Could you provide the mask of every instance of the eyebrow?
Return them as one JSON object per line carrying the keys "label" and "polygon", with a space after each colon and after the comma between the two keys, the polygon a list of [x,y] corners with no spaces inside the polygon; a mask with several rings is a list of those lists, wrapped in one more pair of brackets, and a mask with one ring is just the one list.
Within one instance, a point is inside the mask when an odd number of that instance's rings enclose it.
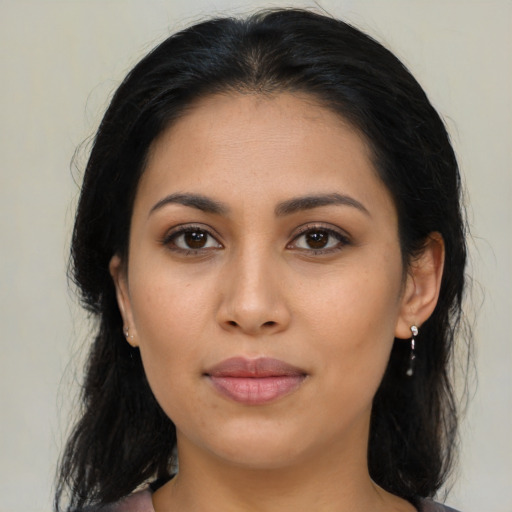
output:
{"label": "eyebrow", "polygon": [[341,205],[354,207],[370,217],[370,214],[366,207],[360,202],[349,196],[336,193],[330,194],[310,195],[291,199],[280,203],[276,206],[275,211],[276,216],[286,216],[301,211],[308,210],[324,206],[335,205]]}
{"label": "eyebrow", "polygon": [[[275,215],[281,217],[302,211],[330,205],[341,205],[354,207],[369,216],[370,214],[366,207],[361,203],[355,199],[349,196],[336,193],[327,194],[311,195],[298,197],[279,203],[275,209]],[[229,211],[228,205],[212,199],[200,194],[182,193],[176,193],[167,196],[157,202],[150,210],[149,215],[165,206],[169,204],[180,204],[189,207],[195,208],[206,213],[221,215],[226,215]]]}
{"label": "eyebrow", "polygon": [[190,207],[195,208],[204,212],[213,214],[224,215],[228,213],[229,209],[227,206],[220,202],[199,194],[181,193],[175,193],[165,197],[156,203],[150,210],[149,215],[165,206],[169,204],[179,204]]}

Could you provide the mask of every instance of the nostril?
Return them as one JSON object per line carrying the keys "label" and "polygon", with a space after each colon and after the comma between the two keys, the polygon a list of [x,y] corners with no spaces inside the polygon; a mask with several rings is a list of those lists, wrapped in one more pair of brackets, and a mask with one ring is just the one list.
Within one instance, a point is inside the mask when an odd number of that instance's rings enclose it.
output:
{"label": "nostril", "polygon": [[240,323],[234,320],[226,320],[224,324],[225,326],[229,326],[231,328],[241,328],[242,330],[253,331],[257,331],[259,330],[264,331],[271,330],[280,324],[275,321],[269,321],[262,323],[256,322],[253,324],[249,322],[242,322]]}

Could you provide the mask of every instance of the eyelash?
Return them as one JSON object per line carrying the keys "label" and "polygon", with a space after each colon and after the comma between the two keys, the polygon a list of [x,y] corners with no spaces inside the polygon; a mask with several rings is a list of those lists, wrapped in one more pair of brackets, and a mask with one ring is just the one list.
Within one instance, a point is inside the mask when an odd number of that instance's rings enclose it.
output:
{"label": "eyelash", "polygon": [[333,247],[317,249],[311,248],[297,248],[297,249],[313,255],[325,255],[340,251],[344,247],[351,244],[349,237],[334,229],[315,224],[309,224],[299,228],[299,232],[294,237],[291,243],[287,245],[287,248],[292,248],[291,246],[296,244],[297,240],[309,233],[317,233],[319,232],[326,233],[330,240],[331,236],[339,242]]}
{"label": "eyelash", "polygon": [[[345,246],[350,245],[350,239],[338,231],[321,225],[313,225],[309,224],[299,228],[299,232],[294,236],[291,242],[286,245],[286,249],[296,249],[312,255],[324,255],[340,251]],[[162,245],[167,247],[174,252],[180,253],[186,256],[205,254],[210,251],[223,248],[222,244],[218,241],[216,236],[212,235],[209,228],[198,225],[186,225],[177,228],[168,233],[161,241]],[[311,234],[321,232],[327,234],[328,238],[327,244],[330,243],[330,237],[334,238],[339,242],[333,247],[316,249],[312,248],[301,248],[296,246],[298,240],[309,233]],[[176,240],[181,236],[195,232],[199,232],[205,234],[207,238],[207,243],[211,243],[210,239],[212,239],[219,245],[212,247],[191,248],[185,249],[176,245]]]}
{"label": "eyelash", "polygon": [[[186,256],[191,256],[205,253],[215,249],[219,249],[223,247],[216,237],[212,235],[209,229],[203,226],[197,225],[186,225],[177,228],[168,233],[161,241],[162,245],[167,246],[172,251],[183,254]],[[191,248],[187,249],[176,246],[176,240],[181,236],[195,232],[203,233],[206,235],[208,244],[209,239],[213,239],[218,245],[218,247],[211,247]]]}

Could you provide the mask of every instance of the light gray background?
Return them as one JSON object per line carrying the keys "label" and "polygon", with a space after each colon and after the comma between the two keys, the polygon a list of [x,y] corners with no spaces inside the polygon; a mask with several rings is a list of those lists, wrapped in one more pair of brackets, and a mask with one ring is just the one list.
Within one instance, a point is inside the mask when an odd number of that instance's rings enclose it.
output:
{"label": "light gray background", "polygon": [[[49,510],[56,459],[66,430],[68,413],[79,387],[74,376],[87,333],[85,318],[77,308],[66,284],[65,273],[69,238],[77,192],[70,164],[75,148],[94,131],[111,94],[124,75],[146,51],[171,32],[213,13],[246,12],[256,7],[284,5],[278,2],[210,0],[29,0],[0,1],[0,403],[0,512],[25,512]],[[370,32],[402,58],[427,90],[435,106],[443,113],[459,157],[471,202],[470,219],[475,239],[471,244],[473,273],[476,281],[474,309],[480,309],[476,338],[479,385],[463,428],[463,441],[457,482],[447,502],[465,512],[511,512],[512,454],[512,351],[510,319],[512,315],[511,269],[512,257],[512,2],[508,0],[324,0],[316,4]],[[313,2],[297,1],[286,5],[305,6]]]}

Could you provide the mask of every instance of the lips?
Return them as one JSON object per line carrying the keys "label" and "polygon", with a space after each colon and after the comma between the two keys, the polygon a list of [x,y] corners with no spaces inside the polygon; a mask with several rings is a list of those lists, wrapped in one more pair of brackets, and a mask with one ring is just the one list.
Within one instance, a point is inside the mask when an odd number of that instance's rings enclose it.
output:
{"label": "lips", "polygon": [[241,357],[236,357],[225,360],[209,369],[205,374],[210,380],[216,390],[224,396],[237,402],[249,405],[258,405],[274,401],[295,391],[302,383],[307,375],[304,370],[288,364],[278,359],[268,358],[249,359]]}

